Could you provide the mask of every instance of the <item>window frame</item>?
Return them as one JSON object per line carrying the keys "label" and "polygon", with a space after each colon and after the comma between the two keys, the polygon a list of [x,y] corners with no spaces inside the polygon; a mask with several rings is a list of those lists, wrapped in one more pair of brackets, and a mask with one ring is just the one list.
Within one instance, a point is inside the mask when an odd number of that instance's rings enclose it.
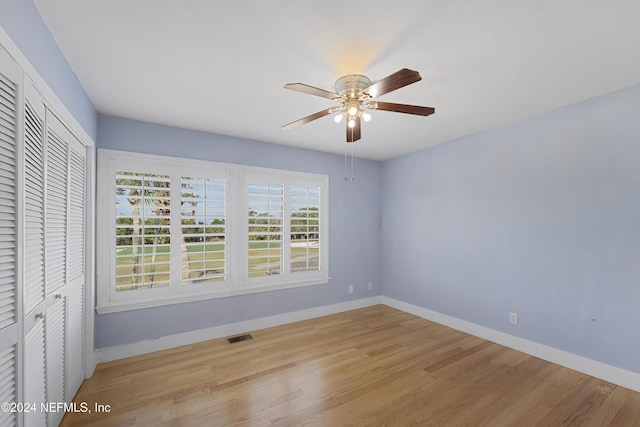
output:
{"label": "window frame", "polygon": [[[97,310],[99,314],[194,301],[329,283],[328,251],[329,247],[328,234],[328,196],[329,180],[327,175],[241,165],[105,149],[97,149]],[[130,291],[116,291],[115,281],[116,227],[116,171],[128,171],[144,174],[169,175],[171,183],[170,244],[170,283],[167,287],[139,289]],[[258,177],[268,182],[281,183],[286,187],[293,185],[307,185],[320,187],[319,232],[319,270],[288,273],[289,241],[288,226],[283,228],[284,238],[281,243],[286,254],[284,261],[287,274],[255,278],[248,278],[248,226],[249,218],[248,183]],[[180,202],[181,196],[181,179],[185,176],[226,180],[226,215],[225,219],[226,279],[213,282],[182,284],[180,262],[180,250],[182,227]],[[290,223],[289,201],[286,197],[283,217],[286,224]]]}

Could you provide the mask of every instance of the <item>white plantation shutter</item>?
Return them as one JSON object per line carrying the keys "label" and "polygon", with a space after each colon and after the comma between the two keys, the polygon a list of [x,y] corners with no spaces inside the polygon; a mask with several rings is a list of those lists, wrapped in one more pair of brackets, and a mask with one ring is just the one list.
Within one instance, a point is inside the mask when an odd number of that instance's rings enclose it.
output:
{"label": "white plantation shutter", "polygon": [[290,201],[289,205],[290,219],[290,272],[297,272],[320,270],[320,261],[319,257],[320,243],[320,212],[321,188],[318,186],[300,185],[290,185]]}
{"label": "white plantation shutter", "polygon": [[[44,318],[38,318],[35,324],[26,335],[24,347],[25,360],[24,371],[24,402],[32,402],[39,406],[41,402],[46,402],[45,371],[45,333]],[[46,413],[39,411],[33,412],[25,413],[25,426],[46,426]]]}
{"label": "white plantation shutter", "polygon": [[44,300],[45,296],[44,265],[44,149],[43,130],[44,120],[39,115],[36,108],[25,102],[25,141],[24,164],[25,233],[25,272],[24,277],[25,313],[28,313]]}
{"label": "white plantation shutter", "polygon": [[[46,401],[51,402],[65,402],[65,396],[65,307],[65,296],[61,293],[55,295],[53,304],[47,309],[45,320],[45,344],[46,352],[45,356],[46,376]],[[64,414],[63,412],[51,412],[47,414],[47,424],[50,426],[57,425]]]}
{"label": "white plantation shutter", "polygon": [[65,285],[67,280],[66,273],[67,203],[67,140],[63,126],[52,114],[47,116],[46,171],[45,250],[46,282],[47,294]]}
{"label": "white plantation shutter", "polygon": [[274,275],[282,274],[283,256],[283,247],[284,197],[284,185],[280,183],[272,183],[251,181],[248,186],[248,277],[256,277]]}
{"label": "white plantation shutter", "polygon": [[[0,403],[16,402],[16,366],[17,348],[14,343],[7,348],[0,350]],[[8,426],[7,427],[16,425],[16,414],[10,412],[0,411],[0,427]]]}
{"label": "white plantation shutter", "polygon": [[327,255],[327,178],[312,174],[282,173],[270,173],[261,171],[254,174],[249,172],[245,178],[247,201],[247,260],[245,282],[248,287],[269,287],[283,283],[289,284],[306,283],[312,284],[325,283],[328,278]]}
{"label": "white plantation shutter", "polygon": [[67,338],[67,359],[66,368],[67,372],[66,395],[67,400],[72,399],[84,379],[84,314],[85,259],[84,255],[85,245],[85,184],[86,180],[85,163],[86,152],[83,146],[77,141],[72,141],[70,148],[70,160],[69,227],[69,282],[68,305]]}
{"label": "white plantation shutter", "polygon": [[225,280],[227,272],[226,239],[226,179],[181,177],[181,230],[182,242],[181,246],[182,284],[199,283]]}
{"label": "white plantation shutter", "polygon": [[148,288],[168,287],[170,283],[170,207],[171,191],[170,186],[171,178],[167,175],[148,174],[129,171],[117,171],[115,187],[116,211],[116,266],[116,292]]}

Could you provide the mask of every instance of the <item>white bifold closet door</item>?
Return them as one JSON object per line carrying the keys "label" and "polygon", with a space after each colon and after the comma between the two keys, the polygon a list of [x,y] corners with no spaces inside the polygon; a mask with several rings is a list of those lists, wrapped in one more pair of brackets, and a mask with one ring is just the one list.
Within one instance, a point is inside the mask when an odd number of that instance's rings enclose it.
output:
{"label": "white bifold closet door", "polygon": [[[14,404],[17,411],[0,411],[0,426],[57,426],[65,412],[41,411],[40,404],[71,402],[84,378],[85,300],[87,253],[87,213],[90,189],[87,185],[87,149],[52,110],[51,104],[44,98],[15,60],[0,45],[0,403]],[[36,411],[22,411],[17,404],[34,403]]]}
{"label": "white bifold closet door", "polygon": [[[25,87],[24,187],[25,263],[24,299],[25,311],[25,360],[24,397],[32,402],[70,402],[84,379],[84,304],[86,232],[86,149],[53,113],[47,109],[36,89],[28,83]],[[64,412],[44,412],[24,416],[25,426],[59,425]]]}
{"label": "white bifold closet door", "polygon": [[[18,377],[18,334],[19,330],[18,319],[18,304],[19,298],[17,274],[18,270],[17,262],[18,222],[17,197],[18,175],[17,171],[19,123],[19,109],[21,70],[6,52],[0,46],[0,403],[15,403],[19,401],[16,394]],[[17,418],[15,413],[0,411],[0,426],[12,426],[16,424]]]}
{"label": "white bifold closet door", "polygon": [[73,138],[69,141],[69,183],[68,254],[68,289],[67,308],[68,312],[66,350],[66,385],[65,396],[67,400],[72,400],[84,379],[84,338],[85,334],[84,327],[85,322],[84,313],[86,265],[86,219],[87,205],[86,192],[87,172],[86,162],[87,158],[86,149],[80,142]]}
{"label": "white bifold closet door", "polygon": [[[45,168],[45,140],[44,136],[46,109],[38,93],[28,82],[25,86],[25,97],[24,156],[23,160],[24,180],[24,230],[24,299],[24,376],[23,381],[24,401],[37,403],[46,402],[46,381],[45,324],[46,320],[45,255]],[[24,414],[24,426],[46,426],[46,412],[37,410]]]}
{"label": "white bifold closet door", "polygon": [[[66,359],[67,325],[67,275],[68,205],[69,189],[68,164],[70,133],[58,119],[46,109],[45,146],[45,278],[46,295],[45,336],[46,398],[48,402],[65,402]],[[47,426],[59,425],[64,412],[47,412]]]}

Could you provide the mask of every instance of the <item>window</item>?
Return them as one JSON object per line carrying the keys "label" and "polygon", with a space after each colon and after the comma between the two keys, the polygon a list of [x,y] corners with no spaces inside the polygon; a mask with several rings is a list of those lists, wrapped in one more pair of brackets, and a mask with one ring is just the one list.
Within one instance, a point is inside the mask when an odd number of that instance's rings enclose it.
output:
{"label": "window", "polygon": [[182,284],[188,284],[226,280],[226,269],[226,181],[221,179],[190,177],[181,177],[181,255],[182,265],[181,276]]}
{"label": "window", "polygon": [[98,196],[99,264],[98,309],[100,313],[256,292],[324,283],[328,283],[327,176],[201,161],[105,150],[98,150]]}
{"label": "window", "polygon": [[274,183],[248,182],[248,200],[249,204],[248,217],[248,278],[282,274],[283,249],[284,221],[283,215],[284,209],[284,188],[283,184]]}
{"label": "window", "polygon": [[321,188],[317,186],[292,185],[290,188],[290,198],[291,202],[290,209],[290,233],[291,239],[290,244],[292,256],[291,255],[290,266],[292,272],[296,272],[315,271],[320,269],[319,249],[320,245],[320,202]]}
{"label": "window", "polygon": [[115,180],[115,262],[115,290],[119,292],[144,288],[165,287],[170,285],[170,177],[166,175],[147,174],[128,171],[116,171]]}
{"label": "window", "polygon": [[248,282],[260,286],[276,283],[284,279],[278,276],[287,276],[288,280],[299,281],[313,280],[324,269],[325,257],[321,257],[323,242],[321,237],[325,231],[326,216],[321,209],[326,203],[321,203],[325,187],[320,181],[312,179],[303,179],[297,176],[283,176],[248,173],[246,179],[247,205],[247,270]]}

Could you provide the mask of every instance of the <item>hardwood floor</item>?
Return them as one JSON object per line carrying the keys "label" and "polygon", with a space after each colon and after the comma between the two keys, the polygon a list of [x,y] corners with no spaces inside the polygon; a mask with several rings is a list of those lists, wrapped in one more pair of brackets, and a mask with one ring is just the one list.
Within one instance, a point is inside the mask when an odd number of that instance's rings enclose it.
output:
{"label": "hardwood floor", "polygon": [[93,377],[82,384],[75,402],[85,402],[93,412],[95,404],[110,405],[109,413],[67,413],[62,426],[94,425],[99,426],[358,426],[376,425],[395,426],[431,425],[436,426],[640,426],[640,393],[635,392],[448,328],[388,307],[381,305],[253,332],[253,340],[230,344],[220,339],[99,365]]}

